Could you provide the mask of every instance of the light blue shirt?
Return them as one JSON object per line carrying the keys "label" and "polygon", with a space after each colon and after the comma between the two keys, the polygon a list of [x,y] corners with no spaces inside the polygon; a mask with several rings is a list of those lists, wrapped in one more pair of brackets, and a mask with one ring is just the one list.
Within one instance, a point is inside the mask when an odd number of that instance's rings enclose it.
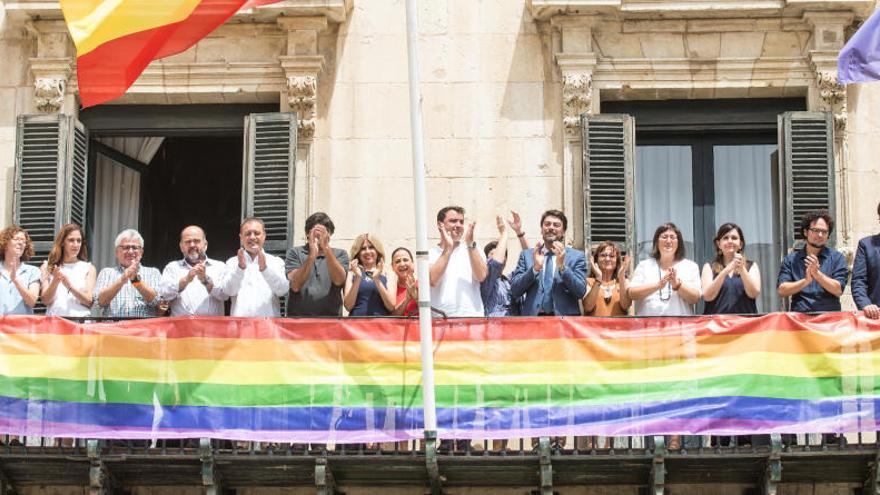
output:
{"label": "light blue shirt", "polygon": [[[30,315],[34,314],[34,309],[26,305],[20,293],[6,272],[0,274],[0,315]],[[16,272],[16,276],[26,287],[30,287],[34,283],[39,284],[40,278],[40,272],[38,268],[28,264],[22,263]]]}

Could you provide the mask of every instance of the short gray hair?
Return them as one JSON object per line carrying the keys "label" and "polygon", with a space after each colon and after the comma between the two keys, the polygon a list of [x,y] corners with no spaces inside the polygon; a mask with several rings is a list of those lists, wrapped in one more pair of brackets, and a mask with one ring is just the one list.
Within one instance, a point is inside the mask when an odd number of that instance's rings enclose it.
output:
{"label": "short gray hair", "polygon": [[143,248],[144,244],[144,240],[141,234],[137,230],[133,229],[125,229],[119,233],[115,240],[115,247],[119,247],[122,242],[127,239],[134,240],[138,241]]}

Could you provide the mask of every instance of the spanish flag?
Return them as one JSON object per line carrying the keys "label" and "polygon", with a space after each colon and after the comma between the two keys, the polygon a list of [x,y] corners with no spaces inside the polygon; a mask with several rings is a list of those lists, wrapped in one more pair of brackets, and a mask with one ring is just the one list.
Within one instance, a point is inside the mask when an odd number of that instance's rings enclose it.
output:
{"label": "spanish flag", "polygon": [[93,106],[118,98],[131,86],[151,61],[182,52],[192,46],[242,9],[273,3],[280,0],[61,0],[60,2],[69,32],[77,50],[77,75],[81,100],[83,107]]}

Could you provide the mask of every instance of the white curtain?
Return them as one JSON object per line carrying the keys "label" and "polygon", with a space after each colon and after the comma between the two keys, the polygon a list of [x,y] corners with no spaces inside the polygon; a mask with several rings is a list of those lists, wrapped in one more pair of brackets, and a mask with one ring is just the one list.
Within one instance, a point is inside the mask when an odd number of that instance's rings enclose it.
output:
{"label": "white curtain", "polygon": [[[95,190],[92,263],[99,269],[115,265],[114,241],[119,232],[127,228],[138,228],[140,197],[140,174],[99,153],[97,156]],[[164,141],[164,137],[117,137],[99,139],[100,142],[120,152],[145,164],[150,163]]]}
{"label": "white curtain", "polygon": [[636,150],[636,196],[637,262],[650,256],[654,231],[659,225],[671,221],[682,231],[688,258],[693,260],[694,250],[693,202],[692,167],[692,152],[690,146],[638,146]]}
{"label": "white curtain", "polygon": [[762,277],[762,289],[758,304],[758,312],[780,311],[780,301],[776,291],[776,282],[781,256],[779,243],[774,240],[774,224],[773,203],[775,196],[773,189],[771,166],[771,156],[777,145],[719,145],[713,147],[714,161],[714,173],[716,230],[721,224],[728,222],[736,223],[742,228],[746,243],[745,256],[758,264]]}

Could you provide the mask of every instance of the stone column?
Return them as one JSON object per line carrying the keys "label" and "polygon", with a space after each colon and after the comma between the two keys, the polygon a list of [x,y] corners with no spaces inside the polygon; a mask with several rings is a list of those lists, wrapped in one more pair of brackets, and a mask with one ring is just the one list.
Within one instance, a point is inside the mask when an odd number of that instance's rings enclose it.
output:
{"label": "stone column", "polygon": [[583,148],[580,118],[582,114],[598,112],[599,108],[598,90],[594,90],[593,75],[597,62],[597,57],[593,51],[592,28],[598,20],[597,16],[581,15],[566,15],[551,18],[551,25],[558,34],[558,46],[560,51],[555,54],[556,63],[559,68],[562,86],[562,123],[564,131],[563,175],[562,206],[570,219],[570,224],[576,228],[569,228],[569,235],[575,246],[583,247],[583,215],[582,160]]}
{"label": "stone column", "polygon": [[277,21],[280,28],[286,31],[288,37],[286,55],[278,57],[287,81],[286,91],[281,100],[282,109],[298,112],[299,126],[298,138],[303,142],[311,142],[315,133],[318,78],[324,66],[324,57],[318,51],[318,34],[327,28],[327,21],[325,17],[288,17],[280,16]]}
{"label": "stone column", "polygon": [[32,33],[37,37],[37,56],[30,59],[30,71],[34,79],[34,105],[37,110],[44,113],[63,113],[75,115],[78,107],[74,98],[69,98],[74,92],[69,86],[69,80],[72,73],[75,59],[75,50],[69,37],[67,29],[63,21],[34,21]]}
{"label": "stone column", "polygon": [[315,172],[314,141],[317,122],[318,78],[324,67],[325,59],[318,49],[319,34],[328,28],[327,18],[323,16],[303,17],[290,17],[280,16],[277,20],[278,26],[287,33],[287,43],[286,54],[278,58],[285,75],[286,84],[282,92],[280,106],[282,111],[295,111],[298,115],[298,131],[295,185],[295,201],[294,210],[305,214],[294,215],[294,232],[300,232],[304,225],[305,218],[312,212],[315,202],[317,174]]}
{"label": "stone column", "polygon": [[827,111],[833,113],[835,129],[834,149],[835,153],[837,222],[838,246],[851,263],[853,257],[850,200],[848,177],[847,101],[845,88],[838,83],[837,64],[838,55],[845,43],[845,31],[855,18],[851,12],[804,12],[803,19],[813,30],[807,56],[816,79],[808,90],[808,109],[816,111]]}

